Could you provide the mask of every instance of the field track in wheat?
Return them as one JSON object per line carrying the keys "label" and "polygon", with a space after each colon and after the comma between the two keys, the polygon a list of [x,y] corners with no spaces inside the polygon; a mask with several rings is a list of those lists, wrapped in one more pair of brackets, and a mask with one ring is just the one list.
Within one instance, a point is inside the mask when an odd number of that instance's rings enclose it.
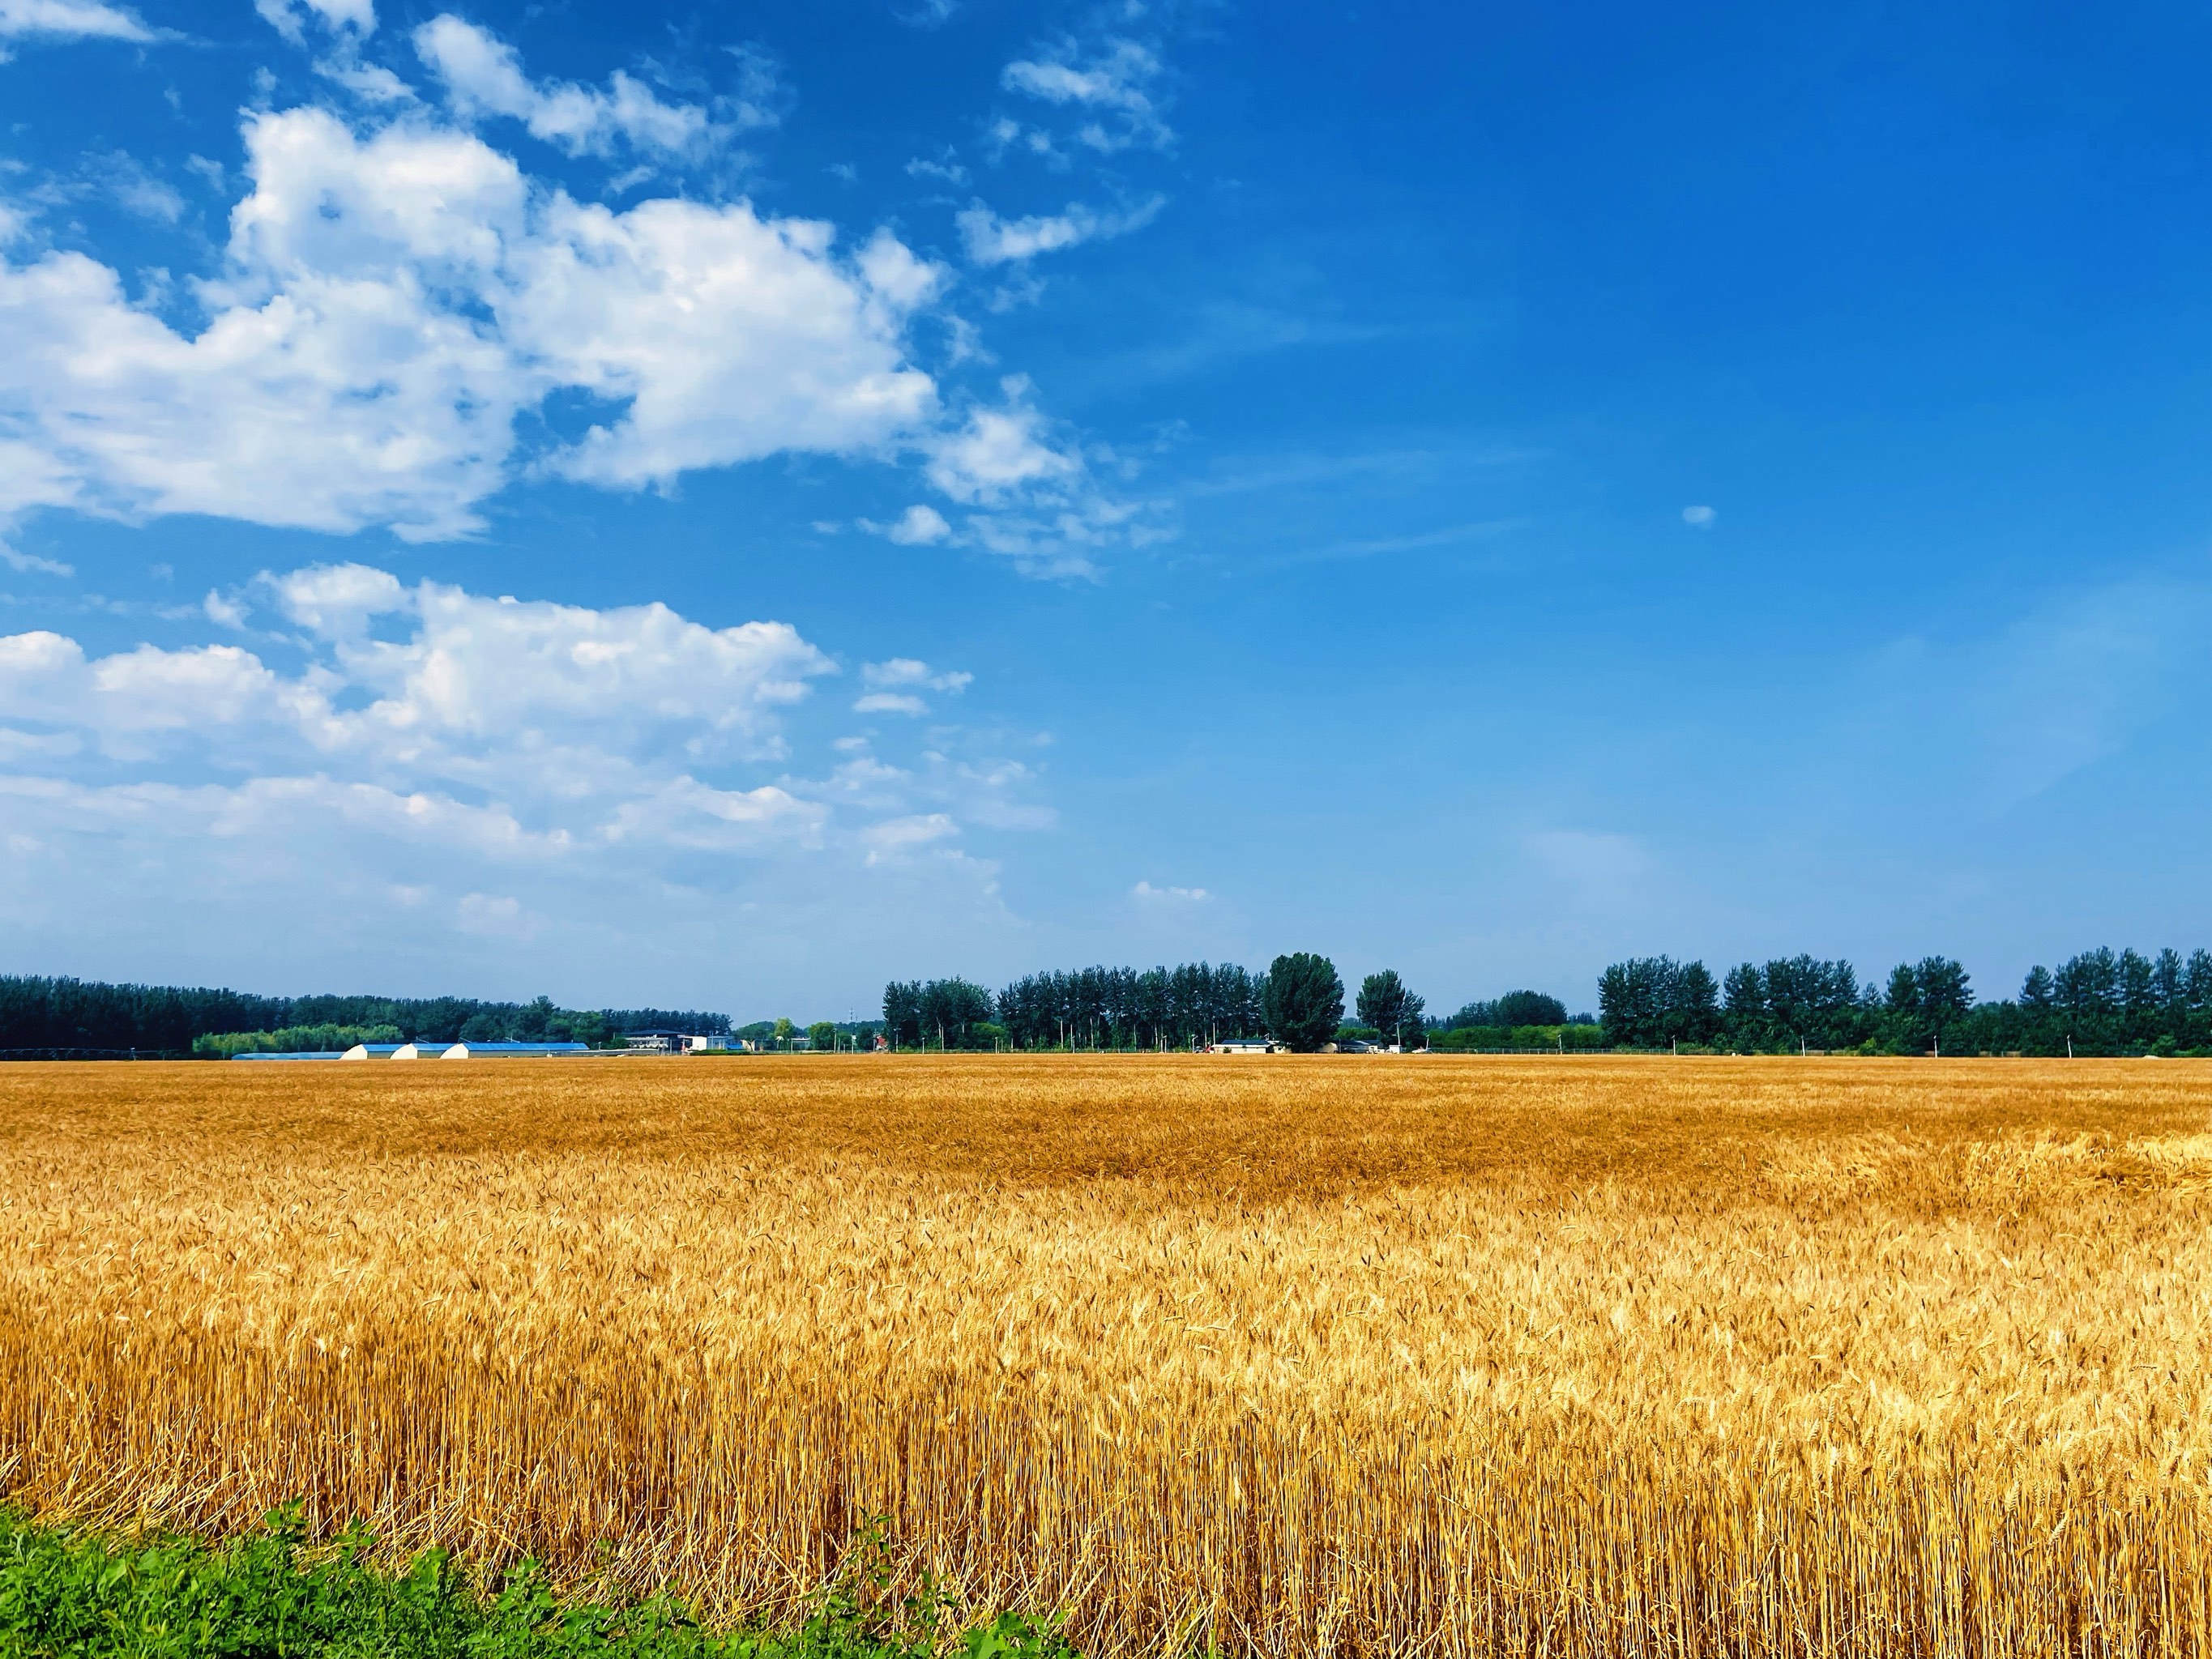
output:
{"label": "field track in wheat", "polygon": [[975,1607],[1063,1608],[1090,1652],[1642,1655],[2211,1654],[2212,1064],[2187,1061],[808,1057],[334,1065],[16,1066],[0,1069],[0,1499],[36,1515],[227,1532],[295,1495],[321,1527],[366,1516],[397,1554],[439,1540],[489,1562],[534,1553],[572,1583],[680,1588],[717,1617],[788,1617],[866,1516]]}

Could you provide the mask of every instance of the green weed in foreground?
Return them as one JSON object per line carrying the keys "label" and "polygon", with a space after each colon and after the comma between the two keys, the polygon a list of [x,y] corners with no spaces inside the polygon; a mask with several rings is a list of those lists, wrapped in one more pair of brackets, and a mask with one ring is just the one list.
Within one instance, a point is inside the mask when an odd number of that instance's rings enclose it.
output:
{"label": "green weed in foreground", "polygon": [[946,1599],[931,1595],[890,1601],[881,1532],[864,1532],[807,1622],[793,1631],[714,1632],[699,1626],[679,1601],[660,1595],[617,1607],[556,1600],[536,1563],[523,1563],[494,1594],[482,1594],[445,1551],[426,1551],[403,1573],[384,1573],[367,1563],[368,1534],[350,1531],[330,1547],[308,1552],[297,1510],[274,1511],[259,1534],[221,1548],[184,1538],[135,1545],[0,1514],[0,1654],[6,1659],[1080,1659],[1054,1628],[1009,1614],[969,1630],[951,1626]]}

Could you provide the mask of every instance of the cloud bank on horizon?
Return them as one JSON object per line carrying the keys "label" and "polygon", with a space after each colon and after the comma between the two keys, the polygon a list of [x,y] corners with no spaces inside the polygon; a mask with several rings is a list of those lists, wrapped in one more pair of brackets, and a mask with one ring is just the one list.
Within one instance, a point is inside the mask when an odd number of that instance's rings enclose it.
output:
{"label": "cloud bank on horizon", "polygon": [[[787,716],[840,667],[787,623],[708,628],[658,604],[605,610],[485,595],[347,563],[265,574],[204,604],[210,626],[236,639],[92,655],[75,639],[46,629],[0,637],[0,776],[15,908],[37,909],[73,862],[91,860],[143,896],[149,918],[226,915],[247,933],[270,922],[326,934],[333,912],[370,937],[460,931],[495,945],[613,925],[625,905],[650,910],[676,887],[714,904],[781,884],[797,865],[930,864],[936,883],[988,899],[993,867],[961,850],[963,822],[1031,828],[1050,823],[1030,768],[1004,757],[979,764],[946,753],[945,733],[919,768],[888,763],[862,734],[800,756],[786,734]],[[864,666],[859,713],[927,714],[921,694],[958,695],[974,677],[910,658]]]}

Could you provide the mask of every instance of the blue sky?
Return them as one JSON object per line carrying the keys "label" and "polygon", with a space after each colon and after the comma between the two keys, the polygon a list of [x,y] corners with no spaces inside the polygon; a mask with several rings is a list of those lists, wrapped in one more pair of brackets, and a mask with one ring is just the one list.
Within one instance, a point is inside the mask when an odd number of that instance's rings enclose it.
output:
{"label": "blue sky", "polygon": [[2212,429],[2212,240],[2200,8],[1027,6],[943,0],[702,7],[0,0],[7,132],[0,220],[0,972],[723,1006],[741,1016],[865,1012],[886,977],[1326,951],[1349,976],[1395,965],[1438,1008],[1528,984],[1589,1006],[1601,966],[1622,955],[1961,957],[1986,994],[2080,947],[2212,942],[2212,587],[2205,440]]}

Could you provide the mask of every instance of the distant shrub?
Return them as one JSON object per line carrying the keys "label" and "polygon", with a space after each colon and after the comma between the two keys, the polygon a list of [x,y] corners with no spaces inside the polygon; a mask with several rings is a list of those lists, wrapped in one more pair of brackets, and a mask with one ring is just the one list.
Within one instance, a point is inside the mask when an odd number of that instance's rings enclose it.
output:
{"label": "distant shrub", "polygon": [[1603,1027],[1582,1023],[1543,1025],[1500,1026],[1476,1026],[1431,1033],[1430,1048],[1439,1051],[1481,1052],[1553,1051],[1585,1052],[1606,1048]]}
{"label": "distant shrub", "polygon": [[195,1057],[228,1059],[246,1053],[289,1053],[343,1050],[360,1043],[398,1043],[403,1040],[398,1027],[389,1025],[366,1026],[322,1024],[287,1027],[278,1030],[209,1034],[195,1038],[191,1048]]}

